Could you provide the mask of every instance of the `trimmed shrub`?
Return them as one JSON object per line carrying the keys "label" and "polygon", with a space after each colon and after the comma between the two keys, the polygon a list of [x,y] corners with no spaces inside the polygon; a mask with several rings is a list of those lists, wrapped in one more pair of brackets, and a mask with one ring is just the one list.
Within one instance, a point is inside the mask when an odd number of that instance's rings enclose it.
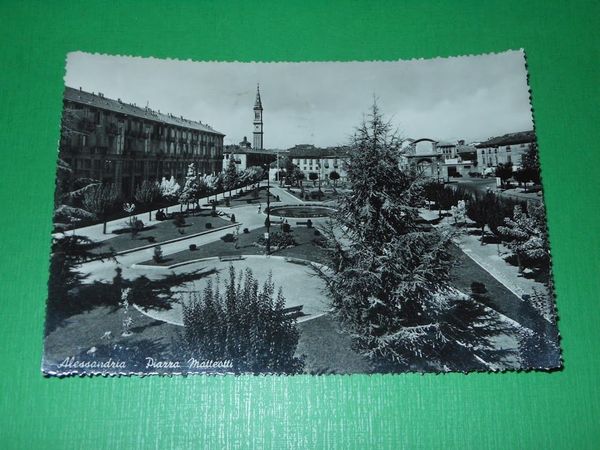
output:
{"label": "trimmed shrub", "polygon": [[244,234],[249,234],[249,230],[248,228],[244,228],[243,231]]}
{"label": "trimmed shrub", "polygon": [[159,263],[163,261],[163,255],[162,250],[160,246],[155,246],[157,247],[154,247],[153,259],[155,263]]}
{"label": "trimmed shrub", "polygon": [[291,227],[288,222],[284,222],[283,224],[282,222],[282,231],[285,233],[289,233],[291,231]]}
{"label": "trimmed shrub", "polygon": [[480,282],[473,281],[471,284],[471,290],[473,294],[485,294],[487,291],[485,284]]}
{"label": "trimmed shrub", "polygon": [[207,222],[205,226],[207,230],[208,229],[212,229],[212,223],[208,222]]}
{"label": "trimmed shrub", "polygon": [[195,244],[190,244],[189,246],[189,250],[191,251],[195,251],[197,249],[197,245]]}
{"label": "trimmed shrub", "polygon": [[307,229],[308,228],[312,228],[313,224],[311,219],[308,219],[306,222]]}
{"label": "trimmed shrub", "polygon": [[319,230],[315,229],[314,232],[314,236],[320,236],[321,234],[321,232]]}
{"label": "trimmed shrub", "polygon": [[182,213],[177,213],[174,215],[173,222],[176,227],[183,227],[186,223],[185,218]]}
{"label": "trimmed shrub", "polygon": [[[292,234],[279,232],[280,231],[274,231],[270,233],[270,245],[272,249],[281,249],[297,245],[294,239]],[[259,246],[264,247],[266,246],[266,238],[262,235],[258,237],[256,242]]]}
{"label": "trimmed shrub", "polygon": [[235,224],[236,220],[235,214],[231,214],[231,215],[230,219],[233,224],[234,222]]}

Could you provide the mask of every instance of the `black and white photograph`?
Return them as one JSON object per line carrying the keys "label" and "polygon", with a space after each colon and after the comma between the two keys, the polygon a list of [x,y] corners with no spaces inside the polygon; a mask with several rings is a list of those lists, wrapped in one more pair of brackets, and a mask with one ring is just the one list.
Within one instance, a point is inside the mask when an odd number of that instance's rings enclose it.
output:
{"label": "black and white photograph", "polygon": [[49,376],[87,375],[296,374],[387,374],[559,369],[562,365],[539,156],[543,151],[536,138],[524,50],[492,54],[398,61],[314,62],[199,62],[73,52],[68,53],[58,147],[42,372]]}

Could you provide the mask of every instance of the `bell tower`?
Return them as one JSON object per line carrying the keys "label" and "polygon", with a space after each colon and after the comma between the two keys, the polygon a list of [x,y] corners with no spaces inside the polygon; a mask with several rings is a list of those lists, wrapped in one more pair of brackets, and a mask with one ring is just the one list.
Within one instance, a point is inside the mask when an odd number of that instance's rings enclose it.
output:
{"label": "bell tower", "polygon": [[254,108],[254,119],[253,123],[254,127],[253,136],[253,148],[257,150],[263,150],[263,120],[262,116],[263,110],[260,93],[259,86],[258,84],[257,86],[256,98]]}

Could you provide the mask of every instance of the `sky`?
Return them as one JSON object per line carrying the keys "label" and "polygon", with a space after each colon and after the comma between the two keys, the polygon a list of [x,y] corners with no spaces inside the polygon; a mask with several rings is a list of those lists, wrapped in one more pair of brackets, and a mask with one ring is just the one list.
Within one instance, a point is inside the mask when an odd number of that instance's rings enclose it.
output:
{"label": "sky", "polygon": [[417,139],[426,137],[436,140],[478,142],[493,136],[533,129],[524,53],[520,50],[488,55],[385,62],[230,63],[218,62],[199,62],[104,55],[76,52],[68,54],[65,85],[91,92],[101,92],[107,97],[169,113],[208,124],[225,135],[225,144],[239,143],[245,135],[252,142],[254,104],[257,83],[260,87],[263,108],[264,148],[286,149],[298,144],[311,144],[322,147],[346,144],[376,98],[383,113],[401,137]]}

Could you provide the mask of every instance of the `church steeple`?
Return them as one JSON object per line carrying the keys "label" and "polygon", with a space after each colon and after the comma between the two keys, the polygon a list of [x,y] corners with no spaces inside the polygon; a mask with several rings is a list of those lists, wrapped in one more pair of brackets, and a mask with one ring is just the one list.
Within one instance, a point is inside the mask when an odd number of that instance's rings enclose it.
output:
{"label": "church steeple", "polygon": [[263,150],[263,123],[262,114],[263,110],[261,98],[259,85],[257,83],[257,87],[256,98],[254,108],[254,119],[253,123],[254,127],[253,138],[253,148],[259,150]]}
{"label": "church steeple", "polygon": [[257,88],[255,104],[254,108],[255,110],[258,109],[262,110],[262,105],[260,93],[260,89],[259,84],[257,84]]}

